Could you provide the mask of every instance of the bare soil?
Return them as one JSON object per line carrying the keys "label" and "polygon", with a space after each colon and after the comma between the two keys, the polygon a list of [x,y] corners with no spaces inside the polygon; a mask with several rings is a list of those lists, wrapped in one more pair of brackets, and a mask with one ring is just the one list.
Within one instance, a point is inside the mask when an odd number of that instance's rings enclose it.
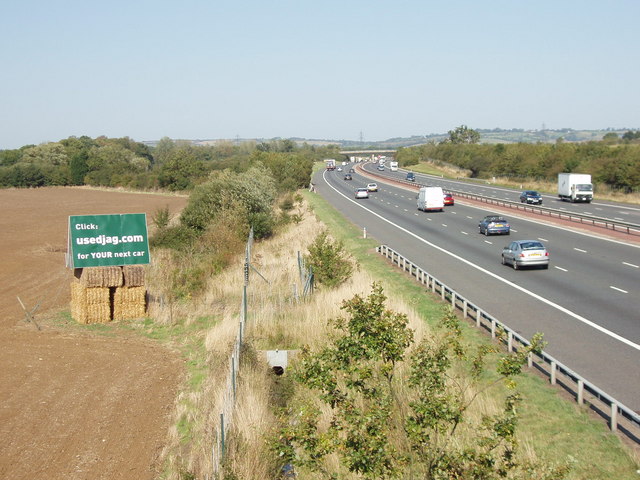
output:
{"label": "bare soil", "polygon": [[[166,441],[177,390],[184,372],[183,363],[177,354],[154,342],[126,333],[97,334],[88,329],[60,327],[54,320],[61,311],[69,310],[71,271],[65,268],[68,216],[87,214],[147,213],[149,224],[154,213],[167,206],[174,215],[186,205],[186,197],[93,190],[81,188],[0,189],[0,250],[2,262],[0,279],[0,478],[13,480],[64,479],[154,479],[160,471],[159,454]],[[27,321],[18,297],[42,329]]]}

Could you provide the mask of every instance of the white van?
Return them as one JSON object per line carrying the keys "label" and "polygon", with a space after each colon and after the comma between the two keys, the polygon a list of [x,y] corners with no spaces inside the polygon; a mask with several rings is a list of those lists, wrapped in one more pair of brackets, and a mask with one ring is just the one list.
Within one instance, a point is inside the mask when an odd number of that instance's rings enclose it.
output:
{"label": "white van", "polygon": [[444,211],[444,195],[441,187],[430,186],[420,188],[417,201],[417,206],[418,210],[427,211]]}

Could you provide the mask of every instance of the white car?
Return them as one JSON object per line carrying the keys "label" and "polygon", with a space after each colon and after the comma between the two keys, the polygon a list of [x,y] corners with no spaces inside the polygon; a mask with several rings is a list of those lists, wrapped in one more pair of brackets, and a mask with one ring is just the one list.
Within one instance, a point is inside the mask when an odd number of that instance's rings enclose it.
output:
{"label": "white car", "polygon": [[357,199],[368,198],[369,196],[367,188],[357,188],[355,192],[355,198]]}
{"label": "white car", "polygon": [[367,188],[368,191],[371,192],[376,192],[378,191],[378,187],[376,183],[368,183]]}
{"label": "white car", "polygon": [[340,172],[344,171],[343,170],[342,167],[337,167],[337,171]]}

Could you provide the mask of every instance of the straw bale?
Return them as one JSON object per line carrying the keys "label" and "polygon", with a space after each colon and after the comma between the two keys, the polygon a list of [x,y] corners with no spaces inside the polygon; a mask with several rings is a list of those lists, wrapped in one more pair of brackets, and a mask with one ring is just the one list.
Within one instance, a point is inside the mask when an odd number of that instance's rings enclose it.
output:
{"label": "straw bale", "polygon": [[146,316],[146,288],[142,286],[138,287],[122,287],[115,289],[113,298],[114,314],[114,320],[120,320],[141,318]]}
{"label": "straw bale", "polygon": [[83,268],[80,279],[85,287],[120,287],[123,283],[123,278],[122,267],[118,266],[110,266],[106,267],[97,267]]}
{"label": "straw bale", "polygon": [[74,302],[78,302],[83,304],[86,303],[86,288],[77,280],[71,281],[71,299],[72,303]]}
{"label": "straw bale", "polygon": [[123,268],[123,285],[130,287],[137,287],[145,285],[145,270],[144,266],[140,265],[124,265]]}
{"label": "straw bale", "polygon": [[76,300],[72,299],[71,306],[71,314],[73,319],[79,323],[84,324],[88,324],[88,316],[87,312],[86,303]]}
{"label": "straw bale", "polygon": [[102,303],[98,304],[88,304],[86,309],[87,313],[87,323],[91,324],[96,323],[109,323],[111,320],[111,306],[109,303],[105,304]]}
{"label": "straw bale", "polygon": [[115,289],[114,298],[114,304],[121,303],[128,303],[145,304],[146,298],[146,289],[143,285],[138,287],[122,287]]}
{"label": "straw bale", "polygon": [[114,303],[113,319],[116,321],[124,320],[128,320],[142,318],[146,316],[146,305],[143,303]]}
{"label": "straw bale", "polygon": [[96,287],[92,288],[86,288],[84,293],[85,297],[85,301],[87,305],[99,305],[106,304],[108,307],[110,304],[110,289],[107,287]]}

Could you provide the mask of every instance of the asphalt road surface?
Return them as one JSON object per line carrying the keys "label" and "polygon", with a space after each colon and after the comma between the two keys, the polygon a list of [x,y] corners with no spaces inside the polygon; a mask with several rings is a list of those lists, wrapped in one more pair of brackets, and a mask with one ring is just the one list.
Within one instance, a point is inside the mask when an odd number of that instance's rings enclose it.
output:
{"label": "asphalt road surface", "polygon": [[[343,181],[343,172],[320,171],[314,180],[318,192],[352,222],[367,231],[367,235],[392,248],[508,326],[527,338],[542,331],[548,344],[545,350],[564,364],[633,410],[640,411],[640,284],[640,244],[617,241],[557,225],[518,213],[504,213],[511,225],[510,236],[485,236],[478,233],[478,222],[485,215],[496,212],[487,206],[479,206],[456,199],[456,206],[446,206],[444,212],[421,212],[416,209],[416,191],[367,177],[358,167],[352,181]],[[500,255],[503,246],[516,239],[534,239],[542,241],[550,252],[550,269],[515,270],[501,264]],[[368,199],[355,200],[354,190],[372,181],[378,183],[379,191],[371,193]],[[401,171],[396,178],[405,178]]]}

